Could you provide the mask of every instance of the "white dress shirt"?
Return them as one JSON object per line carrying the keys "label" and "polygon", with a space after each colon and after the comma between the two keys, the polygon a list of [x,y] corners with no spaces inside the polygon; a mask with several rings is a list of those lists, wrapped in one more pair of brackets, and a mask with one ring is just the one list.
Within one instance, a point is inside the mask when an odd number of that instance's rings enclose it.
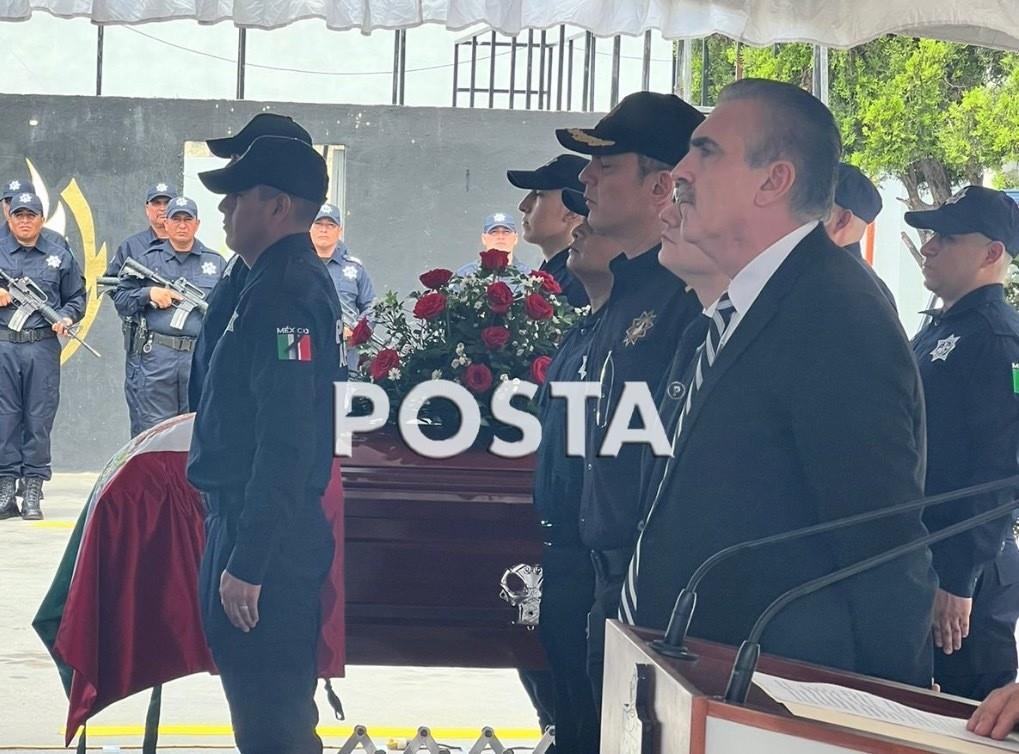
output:
{"label": "white dress shirt", "polygon": [[[746,265],[731,281],[727,291],[735,311],[723,338],[722,345],[729,340],[769,280],[793,250],[817,225],[818,221],[814,220],[800,226],[775,242]],[[715,309],[716,303],[710,309]]]}

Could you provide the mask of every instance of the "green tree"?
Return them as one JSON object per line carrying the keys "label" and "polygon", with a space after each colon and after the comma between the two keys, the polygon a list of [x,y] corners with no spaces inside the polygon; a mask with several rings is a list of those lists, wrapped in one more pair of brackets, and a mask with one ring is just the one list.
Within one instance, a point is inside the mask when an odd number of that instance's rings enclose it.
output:
{"label": "green tree", "polygon": [[[843,134],[845,158],[876,178],[895,177],[906,187],[905,204],[911,209],[922,209],[944,202],[961,183],[981,183],[987,170],[1000,171],[1019,160],[1019,55],[938,41],[887,36],[848,51],[829,52],[830,105]],[[720,37],[709,39],[708,104],[714,103],[719,89],[734,78],[738,68],[745,77],[773,78],[808,88],[812,78],[813,54],[810,45],[788,44],[751,49]],[[694,89],[698,89],[701,73],[701,60],[694,55]]]}

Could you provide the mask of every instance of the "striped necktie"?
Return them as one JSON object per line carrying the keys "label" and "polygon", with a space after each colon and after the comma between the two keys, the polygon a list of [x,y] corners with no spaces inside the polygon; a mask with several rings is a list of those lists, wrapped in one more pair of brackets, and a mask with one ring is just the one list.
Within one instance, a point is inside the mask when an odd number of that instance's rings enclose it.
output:
{"label": "striped necktie", "polygon": [[727,293],[723,293],[712,316],[705,340],[697,352],[695,367],[682,412],[679,417],[672,440],[672,452],[664,467],[655,497],[644,520],[623,586],[618,618],[627,624],[634,625],[637,607],[636,585],[640,564],[640,558],[643,533],[662,495],[671,466],[674,460],[678,439],[681,435],[683,426],[706,375],[713,365],[723,345],[726,332],[730,325],[735,309]]}

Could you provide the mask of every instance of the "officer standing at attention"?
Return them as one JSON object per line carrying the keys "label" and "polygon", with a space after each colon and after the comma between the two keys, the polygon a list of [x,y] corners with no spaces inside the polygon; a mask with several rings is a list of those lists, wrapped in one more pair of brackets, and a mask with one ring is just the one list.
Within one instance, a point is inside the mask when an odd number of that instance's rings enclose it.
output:
{"label": "officer standing at attention", "polygon": [[343,337],[347,343],[348,368],[352,373],[358,367],[358,350],[348,344],[353,328],[361,319],[367,319],[369,325],[373,325],[371,310],[375,297],[373,284],[362,261],[349,253],[349,249],[343,239],[344,230],[339,209],[334,205],[326,203],[321,206],[310,231],[312,243],[319,258],[323,260],[338,295],[343,317]]}
{"label": "officer standing at attention", "polygon": [[[65,335],[70,327],[82,317],[86,304],[86,292],[80,267],[70,250],[41,236],[44,219],[42,203],[35,194],[24,193],[13,196],[10,206],[10,236],[0,240],[0,268],[13,278],[30,278],[62,318],[52,326],[40,313],[31,314],[20,332],[11,331],[6,325],[17,310],[8,291],[0,285],[0,520],[20,516],[26,520],[43,519],[40,503],[44,481],[51,478],[50,436],[59,401],[60,361],[61,346],[56,335]],[[24,479],[23,510],[19,511],[14,497],[18,479]]]}
{"label": "officer standing at attention", "polygon": [[320,502],[330,477],[333,449],[333,390],[343,371],[340,304],[332,282],[309,242],[308,231],[325,199],[328,181],[324,159],[310,146],[296,139],[262,136],[232,165],[198,175],[210,192],[221,194],[227,243],[251,270],[237,306],[214,350],[196,416],[188,466],[188,480],[204,494],[206,505],[206,545],[200,572],[199,597],[204,630],[226,694],[238,750],[244,754],[320,754],[323,746],[314,729],[319,717],[313,697],[316,684],[316,652],[320,621],[320,590],[334,554],[334,542]]}
{"label": "officer standing at attention", "polygon": [[[587,618],[594,590],[594,572],[589,549],[582,543],[578,524],[584,473],[584,458],[567,455],[567,411],[563,400],[550,397],[549,385],[554,382],[583,381],[587,375],[590,350],[612,287],[609,263],[618,253],[617,242],[594,233],[584,218],[588,210],[581,193],[561,190],[560,202],[575,202],[574,206],[566,205],[581,221],[574,230],[572,245],[567,251],[571,280],[583,286],[592,311],[580,319],[565,333],[547,370],[546,379],[537,396],[542,433],[534,473],[533,502],[540,518],[544,543],[541,565],[543,573],[541,610],[538,631],[552,677],[552,716],[558,754],[580,754],[597,751],[599,721],[587,669]],[[543,701],[540,675],[520,673],[537,707]]]}
{"label": "officer standing at attention", "polygon": [[627,96],[592,129],[557,129],[557,138],[564,147],[593,157],[580,176],[589,208],[588,223],[596,233],[613,239],[622,253],[611,263],[614,284],[592,346],[585,378],[601,383],[594,414],[586,418],[586,460],[579,526],[584,544],[591,549],[597,581],[589,621],[589,674],[597,702],[601,699],[605,619],[617,617],[622,583],[635,546],[641,516],[638,480],[642,463],[641,444],[625,444],[614,457],[601,455],[602,445],[626,382],[645,382],[653,394],[671,362],[676,345],[688,324],[702,312],[696,294],[659,262],[662,226],[659,214],[672,200],[674,188],[672,169],[688,151],[691,132],[705,119],[695,108],[674,95],[640,92]]}
{"label": "officer standing at attention", "polygon": [[[6,183],[0,196],[4,218],[4,222],[0,224],[0,240],[10,237],[12,232],[8,223],[12,198],[17,194],[27,193],[32,194],[36,193],[33,183],[29,180],[15,179]],[[51,229],[44,226],[40,235],[47,240],[58,244],[69,250],[69,243],[64,236]]]}
{"label": "officer standing at attention", "polygon": [[[105,275],[109,277],[118,277],[125,261],[129,257],[139,260],[149,249],[160,244],[166,239],[165,216],[167,203],[177,194],[176,189],[168,183],[160,181],[148,188],[145,194],[144,209],[148,225],[145,229],[126,238],[118,247],[113,257],[108,263]],[[121,317],[125,352],[125,397],[129,410],[132,436],[136,435],[135,427],[138,423],[134,415],[133,395],[129,386],[133,375],[138,371],[139,355],[132,353],[133,345],[136,334],[136,321],[134,317]]]}
{"label": "officer standing at attention", "polygon": [[894,309],[896,305],[893,294],[862,255],[860,243],[868,227],[882,210],[883,204],[880,194],[875,186],[860,169],[847,163],[839,163],[833,208],[825,223],[825,229],[832,241],[843,248],[862,264]]}
{"label": "officer standing at attention", "polygon": [[[227,263],[220,280],[207,299],[208,306],[192,357],[190,378],[188,384],[188,403],[191,411],[197,410],[206,373],[214,349],[236,307],[241,292],[246,281],[248,268],[235,254]],[[206,142],[211,154],[234,162],[259,136],[268,135],[295,138],[312,146],[312,141],[308,132],[290,117],[273,113],[258,113],[234,136],[211,139]]]}
{"label": "officer standing at attention", "polygon": [[[130,320],[134,336],[131,341],[125,387],[131,422],[131,433],[135,436],[164,420],[188,412],[188,383],[195,340],[200,330],[202,315],[197,309],[191,311],[182,324],[174,325],[173,318],[182,294],[170,288],[160,286],[154,281],[124,275],[112,296],[118,312],[124,320]],[[170,201],[165,215],[166,240],[151,246],[136,258],[144,267],[172,281],[184,279],[207,296],[220,279],[225,263],[221,256],[204,245],[195,237],[200,224],[196,205],[190,198],[178,197]]]}
{"label": "officer standing at attention", "polygon": [[539,270],[552,275],[562,290],[562,294],[572,307],[582,307],[588,305],[588,298],[583,285],[572,276],[567,268],[567,260],[573,239],[572,232],[580,223],[583,217],[567,208],[563,202],[562,190],[567,188],[583,193],[583,186],[579,180],[579,174],[586,166],[588,161],[576,155],[563,154],[534,170],[507,170],[507,178],[512,186],[529,191],[518,207],[523,216],[522,223],[524,241],[537,245],[541,249],[543,257]]}
{"label": "officer standing at attention", "polygon": [[177,189],[169,183],[159,182],[146,190],[144,209],[149,226],[127,238],[118,246],[113,258],[109,263],[105,274],[111,277],[119,275],[124,262],[128,258],[140,259],[151,248],[167,238],[167,230],[165,226],[166,210],[170,200],[178,195]]}
{"label": "officer standing at attention", "polygon": [[[941,299],[943,307],[928,313],[933,317],[912,343],[925,391],[928,437],[926,495],[936,494],[1019,474],[1019,314],[1005,301],[1003,284],[1011,261],[1019,251],[1019,208],[1005,193],[969,185],[936,210],[905,213],[907,224],[934,232],[922,248],[924,285]],[[981,700],[991,691],[1014,681],[1019,667],[1015,636],[1019,607],[1019,556],[1010,518],[1004,518],[930,546],[939,583],[934,606],[934,678],[944,692]],[[937,531],[1016,497],[1014,489],[930,508],[923,517],[930,531]]]}

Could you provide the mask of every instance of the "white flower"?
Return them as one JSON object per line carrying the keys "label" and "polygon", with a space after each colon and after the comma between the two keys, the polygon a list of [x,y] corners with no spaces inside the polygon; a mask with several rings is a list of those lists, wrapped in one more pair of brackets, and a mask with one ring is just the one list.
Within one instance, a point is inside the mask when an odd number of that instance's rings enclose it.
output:
{"label": "white flower", "polygon": [[476,301],[478,302],[475,302],[474,307],[477,311],[478,310],[482,309],[483,305],[484,304],[480,301]]}
{"label": "white flower", "polygon": [[431,378],[436,380],[441,379],[443,374],[442,370],[436,369],[431,374]]}
{"label": "white flower", "polygon": [[515,386],[519,386],[521,382],[522,381],[518,378],[513,378],[512,383]]}
{"label": "white flower", "polygon": [[391,368],[387,375],[388,379],[395,381],[399,380],[401,376],[401,371],[397,368]]}
{"label": "white flower", "polygon": [[465,345],[461,342],[456,345],[456,349],[455,350],[458,355],[462,355],[464,353],[465,349]]}
{"label": "white flower", "polygon": [[499,375],[499,381],[501,382],[505,382],[509,379],[509,375],[504,373]]}
{"label": "white flower", "polygon": [[455,369],[458,368],[459,364],[459,358],[457,358],[452,361],[451,362],[451,368]]}
{"label": "white flower", "polygon": [[523,356],[525,352],[524,349],[519,349],[515,352],[518,357],[522,357]]}

